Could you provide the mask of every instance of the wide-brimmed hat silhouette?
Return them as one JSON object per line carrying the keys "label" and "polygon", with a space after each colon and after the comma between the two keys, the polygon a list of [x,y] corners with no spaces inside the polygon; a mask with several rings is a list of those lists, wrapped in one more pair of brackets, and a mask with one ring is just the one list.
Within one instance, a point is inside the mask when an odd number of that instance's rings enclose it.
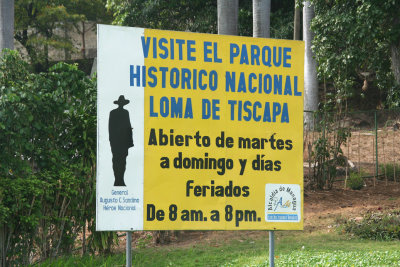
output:
{"label": "wide-brimmed hat silhouette", "polygon": [[124,95],[120,95],[117,101],[114,101],[114,104],[123,105],[125,105],[129,103],[130,101],[125,99]]}

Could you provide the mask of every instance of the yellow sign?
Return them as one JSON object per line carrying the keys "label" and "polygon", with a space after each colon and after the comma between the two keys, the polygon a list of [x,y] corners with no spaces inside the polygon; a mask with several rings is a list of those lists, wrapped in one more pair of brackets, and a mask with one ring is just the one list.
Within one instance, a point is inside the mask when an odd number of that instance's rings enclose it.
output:
{"label": "yellow sign", "polygon": [[[303,93],[304,42],[296,41],[216,35],[143,29],[103,26],[109,31],[121,31],[121,36],[131,35],[135,42],[134,46],[125,40],[118,40],[99,29],[99,51],[102,47],[101,37],[110,42],[124,42],[127,47],[118,49],[121,56],[129,58],[128,53],[136,54],[124,64],[120,63],[118,55],[109,55],[103,62],[99,54],[99,97],[101,97],[101,74],[110,77],[120,74],[122,78],[117,81],[124,89],[107,98],[117,99],[119,94],[133,101],[143,101],[143,112],[137,114],[130,111],[130,119],[139,123],[133,130],[135,147],[129,150],[127,169],[129,164],[129,158],[143,157],[143,178],[129,189],[128,180],[135,175],[135,170],[125,173],[126,188],[112,185],[113,178],[100,178],[110,180],[104,191],[125,192],[129,193],[138,188],[140,192],[131,198],[137,201],[136,214],[122,209],[122,213],[141,217],[141,223],[122,227],[97,227],[102,229],[187,230],[193,229],[236,230],[252,229],[289,230],[303,229]],[[98,202],[98,221],[102,219],[99,210],[104,210],[104,205]],[[135,150],[138,140],[143,143],[143,148]],[[112,70],[105,72],[101,65],[110,66]],[[142,135],[142,140],[135,138],[135,134]],[[99,135],[103,132],[100,124]],[[142,96],[135,96],[140,91]]]}

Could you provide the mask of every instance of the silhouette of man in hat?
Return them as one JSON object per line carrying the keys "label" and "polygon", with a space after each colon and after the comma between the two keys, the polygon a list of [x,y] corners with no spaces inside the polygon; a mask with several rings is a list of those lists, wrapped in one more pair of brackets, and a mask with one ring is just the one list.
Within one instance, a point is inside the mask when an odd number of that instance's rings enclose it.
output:
{"label": "silhouette of man in hat", "polygon": [[131,101],[125,99],[124,95],[120,95],[118,100],[113,102],[119,106],[110,112],[109,121],[109,139],[113,156],[112,160],[113,162],[113,168],[115,179],[114,186],[126,186],[124,180],[124,175],[126,167],[126,158],[128,155],[128,149],[133,146],[132,129],[129,116],[129,112],[122,107]]}

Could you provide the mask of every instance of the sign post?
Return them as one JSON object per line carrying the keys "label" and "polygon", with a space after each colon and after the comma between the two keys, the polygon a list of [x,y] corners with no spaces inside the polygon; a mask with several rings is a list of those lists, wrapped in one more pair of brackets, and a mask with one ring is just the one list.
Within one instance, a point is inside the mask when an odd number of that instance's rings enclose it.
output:
{"label": "sign post", "polygon": [[269,231],[269,259],[270,267],[274,267],[275,266],[274,263],[274,231]]}
{"label": "sign post", "polygon": [[98,231],[182,230],[303,230],[303,86],[304,42],[295,41],[166,31],[114,26],[98,25],[98,130],[96,227]]}
{"label": "sign post", "polygon": [[132,233],[128,231],[127,233],[126,231],[126,267],[131,267],[132,265]]}

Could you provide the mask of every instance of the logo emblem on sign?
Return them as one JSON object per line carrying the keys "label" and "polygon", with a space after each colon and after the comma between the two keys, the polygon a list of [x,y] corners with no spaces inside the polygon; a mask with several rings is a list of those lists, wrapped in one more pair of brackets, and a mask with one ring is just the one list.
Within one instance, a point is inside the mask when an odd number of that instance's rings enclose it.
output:
{"label": "logo emblem on sign", "polygon": [[300,207],[301,200],[300,199],[300,186],[295,184],[266,184],[265,207],[265,221],[270,222],[299,222],[301,217],[300,212],[301,212]]}

